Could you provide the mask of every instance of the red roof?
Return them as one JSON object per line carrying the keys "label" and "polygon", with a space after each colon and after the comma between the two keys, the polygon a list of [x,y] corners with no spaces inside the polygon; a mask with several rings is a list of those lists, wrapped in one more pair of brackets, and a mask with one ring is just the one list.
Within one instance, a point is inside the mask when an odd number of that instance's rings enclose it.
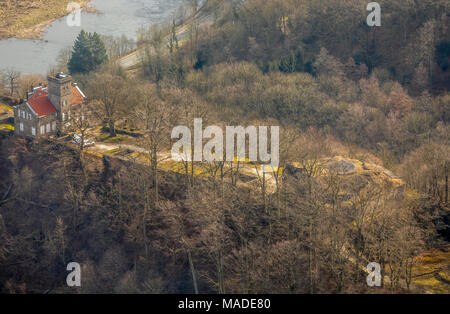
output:
{"label": "red roof", "polygon": [[48,97],[48,93],[46,91],[42,90],[38,90],[33,93],[33,94],[28,101],[28,103],[32,109],[36,112],[36,114],[40,117],[53,113],[57,112],[56,108],[53,105],[50,101]]}
{"label": "red roof", "polygon": [[77,105],[83,103],[85,100],[84,96],[80,90],[75,86],[72,85],[71,88],[71,105]]}
{"label": "red roof", "polygon": [[[48,92],[44,90],[40,89],[34,92],[32,96],[28,99],[28,103],[32,109],[36,112],[36,114],[40,117],[53,113],[57,112],[56,108],[53,105],[48,97]],[[71,105],[78,105],[84,102],[85,98],[82,92],[77,87],[72,85],[71,88]]]}

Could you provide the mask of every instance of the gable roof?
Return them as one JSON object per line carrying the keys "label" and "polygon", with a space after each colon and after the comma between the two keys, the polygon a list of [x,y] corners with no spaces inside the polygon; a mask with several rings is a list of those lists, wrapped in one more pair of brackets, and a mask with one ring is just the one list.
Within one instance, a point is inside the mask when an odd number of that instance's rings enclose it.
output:
{"label": "gable roof", "polygon": [[53,105],[50,101],[48,97],[48,92],[42,89],[39,89],[34,92],[27,102],[34,112],[40,117],[53,113],[57,112],[56,108]]}
{"label": "gable roof", "polygon": [[77,85],[72,85],[71,88],[71,105],[78,105],[84,102],[86,98],[86,97]]}
{"label": "gable roof", "polygon": [[[36,89],[28,100],[27,103],[33,112],[37,114],[39,118],[40,117],[57,112],[57,110],[48,97],[48,93],[46,89],[40,88],[41,89]],[[78,105],[84,102],[86,97],[77,85],[71,85],[71,105]]]}

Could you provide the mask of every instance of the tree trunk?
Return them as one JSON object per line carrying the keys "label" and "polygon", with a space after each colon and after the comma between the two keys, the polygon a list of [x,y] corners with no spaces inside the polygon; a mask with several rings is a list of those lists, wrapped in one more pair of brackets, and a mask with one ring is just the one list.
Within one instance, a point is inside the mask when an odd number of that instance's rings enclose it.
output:
{"label": "tree trunk", "polygon": [[159,185],[158,178],[157,168],[158,162],[157,155],[157,151],[156,147],[153,147],[152,158],[152,165],[154,182],[155,196],[155,202],[158,202],[159,198],[159,194],[158,183]]}
{"label": "tree trunk", "polygon": [[110,136],[113,137],[117,136],[116,135],[116,132],[115,125],[114,121],[110,120],[109,120],[108,124]]}
{"label": "tree trunk", "polygon": [[196,294],[198,294],[197,280],[196,277],[195,270],[191,254],[191,253],[188,249],[187,253],[190,267],[193,282],[194,288],[195,295]]}

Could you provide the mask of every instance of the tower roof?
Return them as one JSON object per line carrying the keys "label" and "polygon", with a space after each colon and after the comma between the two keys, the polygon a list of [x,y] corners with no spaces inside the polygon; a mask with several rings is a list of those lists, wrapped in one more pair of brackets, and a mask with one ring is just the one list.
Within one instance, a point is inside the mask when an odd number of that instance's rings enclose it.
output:
{"label": "tower roof", "polygon": [[62,73],[64,72],[60,72],[58,73],[53,75],[49,75],[48,78],[51,79],[56,80],[54,79],[60,80],[71,79],[71,76],[68,74]]}
{"label": "tower roof", "polygon": [[56,74],[56,78],[67,78],[68,76],[69,75],[62,73],[64,72],[59,72],[61,73]]}

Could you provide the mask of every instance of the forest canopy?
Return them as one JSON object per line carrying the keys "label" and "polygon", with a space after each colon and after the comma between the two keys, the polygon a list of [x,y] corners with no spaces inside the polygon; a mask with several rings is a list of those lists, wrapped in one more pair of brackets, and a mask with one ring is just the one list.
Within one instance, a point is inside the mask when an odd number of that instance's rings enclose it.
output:
{"label": "forest canopy", "polygon": [[[197,1],[190,2],[193,16],[181,26],[175,20],[139,30],[136,48],[127,41],[80,32],[68,65],[73,77],[89,98],[84,108],[72,116],[70,132],[91,137],[107,151],[73,144],[65,137],[32,141],[0,133],[0,279],[0,293],[271,293],[448,293],[449,228],[450,102],[449,1],[440,0],[381,0],[381,27],[367,26],[367,1],[265,0],[230,1],[210,0],[198,11]],[[171,129],[182,124],[193,131],[194,118],[202,118],[205,125],[280,126],[280,167],[262,175],[259,164],[241,161],[177,162],[170,159]],[[31,82],[43,79],[15,74],[4,80],[4,99],[24,97]],[[66,264],[77,260],[82,266],[83,286],[73,289],[65,286]],[[383,273],[381,287],[368,287],[364,268],[370,262],[378,262]],[[121,67],[121,58],[132,49],[139,61],[128,68]]]}

